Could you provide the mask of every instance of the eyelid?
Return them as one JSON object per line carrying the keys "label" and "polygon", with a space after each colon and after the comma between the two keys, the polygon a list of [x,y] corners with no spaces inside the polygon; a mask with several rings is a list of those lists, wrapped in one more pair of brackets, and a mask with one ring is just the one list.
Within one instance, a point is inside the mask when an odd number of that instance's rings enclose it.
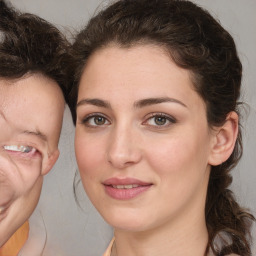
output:
{"label": "eyelid", "polygon": [[[110,124],[112,123],[109,121],[109,117],[102,113],[98,112],[93,112],[95,113],[91,113],[87,115],[81,119],[80,123],[87,126],[88,127],[97,128],[95,127],[100,127],[100,125],[89,125],[88,122],[90,119],[97,117],[102,117],[106,119],[109,123]],[[106,124],[102,125],[103,126]]]}
{"label": "eyelid", "polygon": [[24,156],[32,156],[40,152],[34,146],[28,145],[24,143],[23,144],[13,143],[8,143],[8,145],[4,145],[3,148],[5,150],[9,153],[14,154],[18,154]]}
{"label": "eyelid", "polygon": [[151,119],[157,117],[163,117],[167,119],[171,124],[163,125],[162,126],[158,125],[148,125],[149,126],[153,126],[158,128],[159,129],[168,127],[172,124],[176,123],[177,121],[177,119],[170,115],[162,112],[152,112],[154,113],[150,113],[145,116],[145,120],[146,119],[143,123],[145,125],[147,125],[146,123]]}

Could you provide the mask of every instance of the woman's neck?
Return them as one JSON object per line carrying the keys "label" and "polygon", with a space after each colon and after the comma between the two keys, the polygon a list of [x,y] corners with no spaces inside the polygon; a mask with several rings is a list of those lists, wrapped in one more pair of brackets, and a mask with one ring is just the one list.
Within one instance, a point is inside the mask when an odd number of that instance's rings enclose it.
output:
{"label": "woman's neck", "polygon": [[204,256],[208,241],[208,234],[204,216],[190,216],[188,221],[180,218],[180,222],[176,220],[171,223],[165,224],[152,230],[141,232],[130,232],[119,230],[115,230],[115,242],[113,247],[111,256],[162,256],[195,256],[193,255]]}

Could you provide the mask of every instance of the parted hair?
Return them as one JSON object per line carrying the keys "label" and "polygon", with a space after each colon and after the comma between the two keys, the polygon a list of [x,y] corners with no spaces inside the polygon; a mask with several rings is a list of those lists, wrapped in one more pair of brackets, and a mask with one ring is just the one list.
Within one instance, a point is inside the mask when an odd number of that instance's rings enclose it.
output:
{"label": "parted hair", "polygon": [[[205,102],[207,109],[207,119],[210,127],[222,126],[231,110],[239,113],[239,101],[242,73],[242,67],[233,38],[209,12],[189,1],[181,0],[121,0],[115,2],[94,16],[83,30],[77,36],[73,45],[73,52],[75,59],[75,73],[74,86],[70,95],[71,103],[71,108],[74,124],[76,120],[75,111],[80,78],[88,59],[94,52],[111,44],[115,44],[121,47],[128,48],[136,45],[151,44],[163,47],[177,65],[190,71],[195,89]],[[236,165],[242,154],[242,141],[241,128],[239,125],[239,132],[235,147],[233,152],[227,161],[218,166],[212,166],[206,200],[205,214],[209,237],[205,254],[212,250],[215,255],[221,256],[233,253],[244,256],[251,256],[251,245],[250,226],[254,219],[253,215],[239,205],[229,187],[232,181],[230,172]]]}
{"label": "parted hair", "polygon": [[68,42],[58,29],[48,22],[41,18],[35,15],[26,13],[22,13],[16,10],[5,1],[4,0],[0,0],[0,78],[7,79],[15,79],[20,78],[27,74],[39,73],[57,82],[63,93],[65,100],[67,101],[71,86],[72,80],[72,74],[69,70],[68,65],[71,60],[70,48]]}

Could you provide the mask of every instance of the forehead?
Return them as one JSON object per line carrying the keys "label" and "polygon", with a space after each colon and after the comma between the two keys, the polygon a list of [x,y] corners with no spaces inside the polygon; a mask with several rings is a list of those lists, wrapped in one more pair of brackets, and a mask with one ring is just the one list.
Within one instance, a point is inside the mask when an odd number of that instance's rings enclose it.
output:
{"label": "forehead", "polygon": [[[129,92],[138,97],[141,91],[141,97],[160,96],[174,96],[182,99],[189,100],[191,93],[197,98],[198,96],[194,89],[191,71],[179,67],[176,65],[164,47],[153,45],[140,45],[127,48],[120,48],[119,46],[111,45],[95,52],[89,59],[86,65],[83,73],[81,79],[78,98],[82,98],[84,94],[88,97],[96,93],[100,96],[106,96],[108,92],[113,96],[122,93],[123,97],[129,93]],[[170,95],[166,95],[166,93],[172,94]]]}
{"label": "forehead", "polygon": [[34,74],[15,80],[0,80],[0,121],[3,128],[3,124],[15,130],[39,130],[48,135],[54,130],[55,125],[57,130],[62,119],[64,107],[64,101],[61,90],[55,82],[41,75]]}

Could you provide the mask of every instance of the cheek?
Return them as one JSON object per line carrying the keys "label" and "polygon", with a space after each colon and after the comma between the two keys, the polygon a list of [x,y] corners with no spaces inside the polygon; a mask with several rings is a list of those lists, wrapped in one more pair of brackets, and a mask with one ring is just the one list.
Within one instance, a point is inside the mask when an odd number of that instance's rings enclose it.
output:
{"label": "cheek", "polygon": [[[170,216],[170,213],[174,214],[179,214],[187,207],[191,205],[195,205],[198,207],[204,204],[204,199],[207,188],[208,180],[209,168],[207,168],[207,159],[206,155],[200,147],[195,140],[186,140],[182,139],[178,139],[163,143],[161,148],[151,147],[155,149],[148,154],[148,161],[150,165],[150,169],[154,171],[157,185],[156,188],[157,193],[155,198],[156,204],[156,209],[161,209],[165,213],[164,216]],[[151,214],[157,216],[158,216],[158,211]],[[159,195],[161,195],[162,200],[159,200]]]}
{"label": "cheek", "polygon": [[93,140],[86,135],[86,138],[78,136],[76,132],[75,141],[75,150],[77,163],[82,183],[85,190],[91,201],[95,203],[99,201],[99,196],[101,196],[100,190],[103,189],[99,186],[99,182],[104,173],[104,152],[102,142],[98,142],[101,140]]}
{"label": "cheek", "polygon": [[156,146],[146,147],[151,151],[147,153],[148,159],[147,159],[153,169],[158,175],[161,182],[165,183],[168,181],[173,187],[178,186],[182,186],[189,183],[193,180],[197,179],[201,179],[206,169],[207,163],[207,148],[192,136],[178,136],[178,137],[162,141],[161,146]]}
{"label": "cheek", "polygon": [[[4,195],[0,200],[0,204],[8,203],[13,200],[27,193],[33,187],[41,173],[41,158],[31,160],[25,159],[21,159],[20,157],[16,157],[4,155],[0,155],[0,194]],[[2,198],[5,202],[1,201]]]}
{"label": "cheek", "polygon": [[144,147],[148,150],[146,154],[148,159],[147,160],[151,166],[154,166],[154,170],[158,172],[163,175],[172,173],[181,172],[183,168],[182,167],[188,165],[190,160],[194,155],[195,147],[194,149],[190,142],[179,138],[166,138],[156,144],[155,142],[153,145],[151,141],[150,144],[151,146]]}
{"label": "cheek", "polygon": [[97,171],[103,162],[103,156],[104,158],[103,149],[100,140],[94,140],[88,136],[87,137],[81,136],[77,133],[76,132],[75,141],[75,152],[78,166],[82,180],[84,179],[88,180],[89,179],[93,179],[93,178],[97,173]]}
{"label": "cheek", "polygon": [[41,176],[42,166],[42,161],[41,157],[36,158],[38,159],[28,160],[24,160],[18,163],[17,164],[18,168],[20,169],[22,180],[25,185],[24,187],[28,189],[32,187],[36,182],[38,178],[39,177]]}

